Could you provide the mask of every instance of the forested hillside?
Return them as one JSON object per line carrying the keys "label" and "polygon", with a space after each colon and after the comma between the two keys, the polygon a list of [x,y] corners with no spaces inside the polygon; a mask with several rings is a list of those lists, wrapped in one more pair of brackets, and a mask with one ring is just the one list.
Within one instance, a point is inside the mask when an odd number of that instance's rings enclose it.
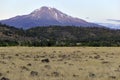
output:
{"label": "forested hillside", "polygon": [[84,27],[66,26],[57,26],[39,27],[31,28],[26,30],[20,29],[19,29],[5,25],[0,24],[0,46],[120,46],[120,30],[114,30],[102,27],[103,28],[93,27]]}

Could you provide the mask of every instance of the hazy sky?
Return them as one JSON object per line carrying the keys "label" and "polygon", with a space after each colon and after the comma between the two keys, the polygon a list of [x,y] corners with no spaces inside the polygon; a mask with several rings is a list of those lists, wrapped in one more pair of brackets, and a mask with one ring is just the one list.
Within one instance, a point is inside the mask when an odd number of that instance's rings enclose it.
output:
{"label": "hazy sky", "polygon": [[106,20],[107,19],[113,19],[120,20],[120,0],[1,0],[0,3],[0,20],[3,19],[5,19],[18,15],[28,14],[34,10],[39,8],[43,6],[53,7],[58,9],[59,10],[60,10],[65,13],[70,15],[76,17],[87,20],[88,21],[93,21],[100,22],[100,21],[102,22]]}

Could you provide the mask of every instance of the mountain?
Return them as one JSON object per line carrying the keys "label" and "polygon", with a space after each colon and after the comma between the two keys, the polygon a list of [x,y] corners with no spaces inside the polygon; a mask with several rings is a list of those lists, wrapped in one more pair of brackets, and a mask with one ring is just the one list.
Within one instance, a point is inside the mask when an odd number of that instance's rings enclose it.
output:
{"label": "mountain", "polygon": [[106,26],[107,28],[116,29],[120,29],[120,24],[107,23],[95,23],[99,25]]}
{"label": "mountain", "polygon": [[83,27],[92,26],[98,26],[97,24],[86,22],[88,21],[83,20],[78,18],[72,17],[54,8],[48,7],[42,7],[39,9],[37,9],[32,12],[31,13],[27,15],[17,16],[9,19],[3,20],[0,21],[1,23],[6,24],[12,26],[14,26],[18,28],[24,28],[26,29],[37,26],[48,26],[52,25],[67,26],[85,26]]}
{"label": "mountain", "polygon": [[120,22],[120,20],[112,19],[107,19],[107,21],[119,22]]}

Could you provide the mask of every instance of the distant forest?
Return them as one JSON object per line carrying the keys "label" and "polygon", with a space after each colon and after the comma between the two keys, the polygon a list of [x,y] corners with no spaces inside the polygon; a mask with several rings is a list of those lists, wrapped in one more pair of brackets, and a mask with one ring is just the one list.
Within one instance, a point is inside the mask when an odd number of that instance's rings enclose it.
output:
{"label": "distant forest", "polygon": [[86,27],[66,26],[50,26],[36,27],[24,30],[25,29],[20,29],[13,27],[2,24],[0,24],[0,46],[37,46],[35,47],[42,46],[92,46],[96,47],[105,46],[120,46],[120,30],[115,30],[103,27]]}

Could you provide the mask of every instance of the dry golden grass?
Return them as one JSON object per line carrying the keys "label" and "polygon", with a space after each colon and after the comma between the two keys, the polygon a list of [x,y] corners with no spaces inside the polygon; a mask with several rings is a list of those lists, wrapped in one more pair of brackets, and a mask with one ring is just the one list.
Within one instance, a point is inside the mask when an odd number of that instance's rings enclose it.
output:
{"label": "dry golden grass", "polygon": [[0,47],[0,80],[120,80],[120,47]]}

